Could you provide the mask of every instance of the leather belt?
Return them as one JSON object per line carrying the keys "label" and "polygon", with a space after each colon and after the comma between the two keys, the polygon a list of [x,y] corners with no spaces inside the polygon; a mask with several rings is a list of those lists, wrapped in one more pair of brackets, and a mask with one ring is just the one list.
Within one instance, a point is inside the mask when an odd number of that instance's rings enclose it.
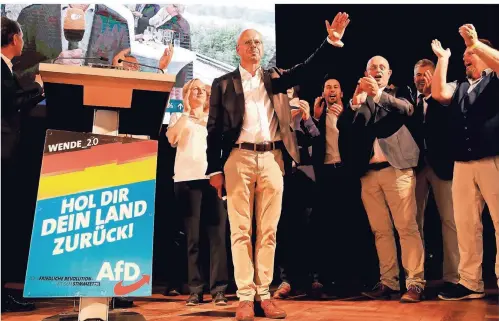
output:
{"label": "leather belt", "polygon": [[270,151],[278,149],[280,149],[285,146],[284,145],[282,141],[277,141],[273,142],[266,142],[257,144],[253,143],[248,143],[244,142],[239,144],[234,144],[234,148],[244,149],[254,151],[263,152]]}
{"label": "leather belt", "polygon": [[326,164],[323,166],[327,167],[340,168],[344,166],[345,165],[341,162],[339,162],[337,163],[330,164]]}
{"label": "leather belt", "polygon": [[381,162],[377,163],[373,163],[369,164],[369,170],[373,170],[378,171],[391,166],[389,162]]}

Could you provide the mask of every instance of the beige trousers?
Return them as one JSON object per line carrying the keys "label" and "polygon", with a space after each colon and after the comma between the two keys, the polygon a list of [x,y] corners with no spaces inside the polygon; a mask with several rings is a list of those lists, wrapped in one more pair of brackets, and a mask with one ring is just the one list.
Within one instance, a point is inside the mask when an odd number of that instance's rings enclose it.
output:
{"label": "beige trousers", "polygon": [[362,200],[367,213],[371,228],[374,234],[380,267],[381,283],[395,290],[400,290],[400,285],[398,281],[399,271],[396,246],[393,228],[393,222],[400,238],[402,261],[406,276],[406,286],[415,285],[425,288],[424,273],[424,251],[416,219],[416,211],[415,191],[416,181],[413,169],[400,170],[393,167],[389,167],[378,171],[371,170],[361,179],[362,187]]}
{"label": "beige trousers", "polygon": [[[269,287],[273,278],[276,243],[276,232],[281,213],[284,167],[281,150],[258,152],[240,149],[233,149],[225,165],[224,170],[227,194],[228,214],[231,233],[231,241],[235,280],[238,289],[237,296],[242,301],[247,300],[252,301],[270,299]],[[256,215],[256,240],[253,260],[252,235],[252,227],[253,215]]]}
{"label": "beige trousers", "polygon": [[[479,292],[484,292],[484,285],[482,277],[483,235],[482,214],[485,202],[487,203],[495,230],[496,246],[499,250],[499,156],[476,161],[464,162],[455,162],[452,190],[460,258],[459,269],[460,283],[471,290]],[[499,285],[499,251],[496,253],[495,270]]]}
{"label": "beige trousers", "polygon": [[443,252],[443,280],[447,282],[456,283],[459,281],[458,271],[459,257],[459,253],[456,228],[452,200],[452,180],[443,180],[438,177],[430,166],[426,165],[416,176],[416,191],[417,213],[416,219],[424,247],[424,216],[428,198],[429,188],[431,185],[442,224]]}

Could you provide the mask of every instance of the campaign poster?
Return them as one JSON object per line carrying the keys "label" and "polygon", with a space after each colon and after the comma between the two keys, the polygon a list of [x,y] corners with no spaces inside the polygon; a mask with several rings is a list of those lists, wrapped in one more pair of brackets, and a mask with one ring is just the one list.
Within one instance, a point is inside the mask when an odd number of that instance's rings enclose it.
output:
{"label": "campaign poster", "polygon": [[24,290],[24,297],[87,297],[150,296],[152,292],[152,268],[155,190],[157,161],[157,141],[74,132],[48,130],[45,143],[29,257]]}

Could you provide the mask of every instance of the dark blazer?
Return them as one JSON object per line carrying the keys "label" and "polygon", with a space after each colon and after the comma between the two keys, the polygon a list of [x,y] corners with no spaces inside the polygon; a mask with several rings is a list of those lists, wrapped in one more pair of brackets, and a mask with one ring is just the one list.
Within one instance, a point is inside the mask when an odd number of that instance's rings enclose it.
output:
{"label": "dark blazer", "polygon": [[[351,156],[350,147],[351,124],[355,113],[348,105],[344,105],[344,111],[339,117],[337,123],[337,127],[339,131],[338,145],[342,162],[347,167],[350,163],[349,157]],[[326,120],[326,106],[320,118],[316,123],[317,127],[320,132],[320,135],[314,138],[312,144],[312,151],[313,149],[312,158],[314,167],[318,173],[324,164],[326,148],[326,139],[327,135]]]}
{"label": "dark blazer", "polygon": [[[447,107],[442,105],[430,97],[427,101],[427,111],[425,117],[423,107],[417,105],[417,89],[412,89],[406,97],[415,107],[414,113],[412,117],[408,117],[406,124],[414,138],[420,150],[420,158],[416,171],[422,170],[427,163],[431,166],[437,176],[443,180],[451,180],[453,176],[454,162],[452,158],[450,130]],[[425,139],[426,141],[426,149],[425,146]]]}
{"label": "dark blazer", "polygon": [[[208,134],[207,142],[208,146],[207,151],[208,165],[207,174],[219,171],[223,171],[223,167],[235,143],[240,136],[245,110],[245,104],[240,72],[237,70],[215,79],[212,85],[210,104],[209,118],[207,126]],[[292,160],[300,164],[298,149],[295,134],[291,127],[292,123],[288,97],[285,93],[288,89],[310,77],[321,76],[327,70],[324,66],[339,49],[330,44],[325,40],[317,50],[305,61],[286,71],[279,76],[276,68],[269,70],[264,70],[263,75],[265,87],[278,118],[280,134],[285,146],[284,155],[285,162]]]}
{"label": "dark blazer", "polygon": [[[149,21],[151,17],[152,17],[159,11],[160,7],[158,4],[146,4],[141,12],[143,16],[139,18],[137,23],[137,27],[135,31],[136,34],[142,34],[144,31],[149,25]],[[137,3],[136,8],[137,11],[141,5]]]}
{"label": "dark blazer", "polygon": [[34,107],[43,99],[42,95],[43,91],[41,87],[38,83],[33,83],[30,87],[22,88],[19,83],[16,76],[12,74],[9,68],[1,57],[1,77],[2,81],[1,104],[1,156],[2,160],[10,158],[15,154],[15,149],[20,136],[21,124],[21,119],[23,114],[30,109]]}
{"label": "dark blazer", "polygon": [[[354,169],[356,175],[363,176],[368,170],[369,162],[373,155],[373,145],[376,138],[381,139],[392,139],[392,136],[398,134],[400,129],[404,126],[407,120],[407,116],[413,114],[414,108],[408,100],[402,97],[398,98],[397,92],[397,88],[386,87],[381,96],[379,103],[375,103],[372,97],[368,97],[366,101],[355,113],[351,128],[349,158],[351,162],[350,167]],[[399,142],[401,145],[405,142]]]}
{"label": "dark blazer", "polygon": [[[23,31],[24,47],[22,55],[13,60],[14,66],[14,70],[19,77],[22,84],[31,83],[38,72],[38,64],[41,62],[47,62],[52,59],[57,58],[62,51],[62,44],[61,39],[65,36],[61,34],[61,4],[44,4],[42,5],[31,5],[22,9],[17,20],[20,24]],[[95,14],[86,54],[89,57],[102,56],[107,57],[111,62],[115,55],[124,49],[130,48],[129,29],[127,21],[116,12],[105,5],[98,4],[95,8]]]}

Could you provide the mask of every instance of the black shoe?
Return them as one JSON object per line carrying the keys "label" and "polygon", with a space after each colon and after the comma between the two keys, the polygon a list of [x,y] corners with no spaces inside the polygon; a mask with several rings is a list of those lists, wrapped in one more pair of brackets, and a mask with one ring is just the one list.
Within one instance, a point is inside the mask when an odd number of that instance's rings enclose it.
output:
{"label": "black shoe", "polygon": [[376,300],[383,299],[390,299],[392,295],[397,294],[400,292],[395,290],[394,290],[385,285],[380,282],[379,283],[375,285],[372,291],[367,292],[363,292],[361,293],[362,295]]}
{"label": "black shoe", "polygon": [[118,308],[129,308],[133,307],[133,300],[130,299],[125,297],[115,297],[111,300],[115,302],[111,302],[111,307]]}
{"label": "black shoe", "polygon": [[223,292],[217,292],[215,296],[213,298],[213,303],[218,306],[226,306],[228,302],[228,300],[225,296]]}
{"label": "black shoe", "polygon": [[482,298],[485,296],[485,292],[476,292],[469,289],[461,284],[457,284],[452,286],[445,292],[443,292],[439,293],[438,297],[443,300],[454,301],[468,299],[477,299]]}
{"label": "black shoe", "polygon": [[23,298],[10,294],[2,294],[2,304],[1,308],[2,312],[23,312],[32,311],[36,309],[35,304],[24,300]]}
{"label": "black shoe", "polygon": [[181,295],[180,293],[177,289],[173,288],[166,288],[163,294],[165,296],[177,296]]}
{"label": "black shoe", "polygon": [[186,302],[186,306],[195,306],[201,304],[199,303],[203,303],[203,298],[202,294],[193,293],[192,292]]}

